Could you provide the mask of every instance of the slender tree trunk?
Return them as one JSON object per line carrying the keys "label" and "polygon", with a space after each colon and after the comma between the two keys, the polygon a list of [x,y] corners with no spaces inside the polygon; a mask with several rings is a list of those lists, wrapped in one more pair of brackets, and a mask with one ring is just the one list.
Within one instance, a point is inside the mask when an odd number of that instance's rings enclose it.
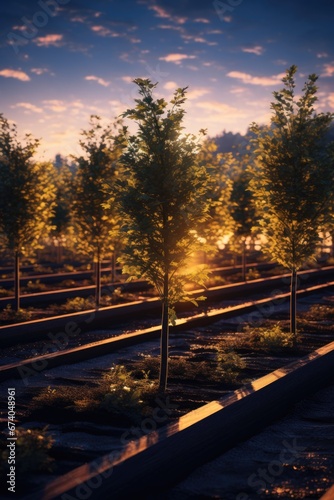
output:
{"label": "slender tree trunk", "polygon": [[14,307],[16,312],[18,312],[20,308],[20,261],[19,252],[15,252],[14,274],[14,284],[15,302]]}
{"label": "slender tree trunk", "polygon": [[246,281],[246,244],[245,240],[243,240],[242,245],[242,281]]}
{"label": "slender tree trunk", "polygon": [[111,264],[112,270],[111,277],[112,283],[115,283],[116,281],[116,250],[114,250],[112,254]]}
{"label": "slender tree trunk", "polygon": [[61,264],[62,256],[62,247],[61,242],[62,241],[58,240],[57,253],[57,264]]}
{"label": "slender tree trunk", "polygon": [[296,324],[296,304],[297,282],[297,273],[295,269],[293,269],[291,275],[290,296],[290,333],[292,333],[294,337],[294,344],[296,344],[297,331]]}
{"label": "slender tree trunk", "polygon": [[96,286],[95,301],[96,307],[100,307],[101,295],[101,260],[100,251],[99,249],[97,254],[96,271]]}
{"label": "slender tree trunk", "polygon": [[168,277],[168,273],[165,273],[164,286],[164,296],[162,304],[162,328],[161,332],[160,353],[160,369],[159,386],[159,390],[163,392],[167,389],[168,365],[168,357],[169,335],[169,311],[168,294],[169,282]]}
{"label": "slender tree trunk", "polygon": [[329,234],[331,234],[331,249],[330,253],[331,257],[334,257],[334,231],[333,231]]}

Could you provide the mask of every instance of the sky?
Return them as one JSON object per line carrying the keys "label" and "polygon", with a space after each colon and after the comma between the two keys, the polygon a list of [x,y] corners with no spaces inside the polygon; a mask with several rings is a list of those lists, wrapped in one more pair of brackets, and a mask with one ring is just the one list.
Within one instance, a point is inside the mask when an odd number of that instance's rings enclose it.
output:
{"label": "sky", "polygon": [[39,158],[49,161],[58,153],[65,156],[81,154],[79,143],[81,131],[88,128],[90,115],[99,115],[108,123],[132,106],[138,94],[134,78],[148,78],[157,85],[156,96],[170,100],[177,87],[188,87],[186,105],[185,132],[196,133],[204,127],[212,138],[223,130],[244,133],[252,122],[270,123],[272,92],[282,88],[282,78],[289,67],[294,64],[298,67],[296,94],[300,93],[309,73],[319,75],[317,111],[334,112],[334,3],[330,0],[319,0],[315,2],[279,0],[228,0],[224,1],[188,0],[94,0],[11,0],[0,4],[0,113],[17,125],[20,137],[27,133],[41,139]]}

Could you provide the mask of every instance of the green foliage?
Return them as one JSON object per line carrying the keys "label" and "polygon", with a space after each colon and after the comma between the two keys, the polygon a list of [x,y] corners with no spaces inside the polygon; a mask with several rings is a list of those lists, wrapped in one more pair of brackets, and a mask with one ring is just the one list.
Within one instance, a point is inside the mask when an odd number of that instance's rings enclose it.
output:
{"label": "green foliage", "polygon": [[20,309],[17,311],[12,309],[10,304],[8,304],[3,310],[0,314],[0,323],[6,324],[13,323],[18,323],[28,321],[32,319],[32,314],[30,311],[26,310]]}
{"label": "green foliage", "polygon": [[313,320],[316,318],[316,321],[320,321],[333,320],[334,316],[334,305],[317,304],[313,304],[310,308],[305,314],[304,312],[304,318],[308,319]]}
{"label": "green foliage", "polygon": [[71,217],[71,195],[74,177],[67,163],[63,162],[61,166],[54,168],[53,175],[53,180],[56,190],[56,195],[54,213],[51,221],[53,228],[51,232],[51,235],[55,243],[59,245],[65,244],[67,248],[74,249],[75,239],[73,224]]}
{"label": "green foliage", "polygon": [[218,364],[216,374],[216,378],[225,382],[225,383],[229,383],[234,384],[237,380],[240,373],[246,366],[245,362],[235,351],[231,350],[226,350],[226,348],[222,346],[218,346],[216,358]]}
{"label": "green foliage", "polygon": [[79,392],[76,386],[66,386],[62,385],[61,387],[52,387],[50,386],[42,388],[37,395],[33,397],[31,404],[30,410],[38,415],[42,411],[47,411],[52,413],[52,409],[56,411],[60,409],[65,410],[69,410],[80,411],[84,408],[94,409],[98,406],[98,402],[102,395],[102,391],[97,390],[88,386],[81,388]]}
{"label": "green foliage", "polygon": [[123,272],[133,277],[144,277],[156,287],[162,302],[161,360],[160,381],[160,390],[165,390],[167,382],[168,346],[169,321],[175,321],[175,314],[172,307],[177,301],[190,299],[184,288],[187,282],[196,280],[198,284],[204,285],[207,280],[207,271],[203,268],[197,270],[189,269],[189,260],[194,252],[205,249],[206,242],[203,231],[203,223],[207,220],[210,204],[209,195],[210,191],[209,174],[206,165],[200,164],[198,157],[201,146],[195,136],[184,133],[182,124],[185,112],[183,107],[186,97],[186,88],[178,88],[169,104],[163,99],[153,99],[153,92],[157,84],[139,78],[134,81],[139,89],[140,99],[136,99],[136,107],[125,112],[123,116],[135,121],[138,126],[137,135],[129,135],[126,127],[123,132],[123,140],[125,147],[120,161],[124,168],[124,173],[118,185],[118,199],[123,223],[122,230],[127,240],[120,260],[124,265]]}
{"label": "green foliage", "polygon": [[150,398],[156,391],[157,387],[154,382],[150,381],[147,373],[142,373],[143,376],[139,379],[134,379],[132,372],[127,370],[125,366],[121,365],[113,365],[110,371],[103,381],[109,383],[109,390],[105,395],[100,407],[114,414],[122,415],[134,421],[139,421],[145,411],[145,405]]}
{"label": "green foliage", "polygon": [[[227,384],[234,384],[237,380],[241,370],[245,368],[245,363],[239,355],[233,351],[227,350],[225,345],[223,346],[218,345],[213,348],[216,353],[216,359],[214,362],[210,361],[200,361],[193,357],[174,356],[170,358],[169,365],[169,377],[171,378],[191,381],[214,382],[223,382]],[[134,364],[131,372],[138,378],[143,374],[150,379],[154,379],[158,376],[159,370],[159,357],[146,356]]]}
{"label": "green foliage", "polygon": [[95,307],[93,299],[89,297],[87,298],[80,297],[76,297],[71,299],[67,299],[66,303],[59,308],[60,310],[65,312],[68,313],[73,312],[77,312],[92,309]]}
{"label": "green foliage", "polygon": [[25,135],[25,145],[19,142],[15,125],[11,126],[6,118],[0,113],[0,235],[5,241],[7,247],[14,253],[25,253],[29,248],[36,247],[41,237],[47,235],[51,228],[51,220],[55,204],[55,188],[51,181],[53,165],[46,163],[34,163],[32,159],[40,142],[29,135]]}
{"label": "green foliage", "polygon": [[40,280],[37,280],[33,281],[29,280],[26,286],[26,291],[29,293],[37,292],[41,292],[47,290],[47,286],[43,283],[40,282]]}
{"label": "green foliage", "polygon": [[209,244],[208,251],[213,255],[217,249],[217,241],[233,230],[233,222],[230,211],[231,207],[231,198],[232,182],[229,173],[234,163],[234,159],[231,153],[218,153],[216,143],[210,139],[206,139],[202,144],[197,157],[198,164],[205,167],[209,175],[208,186],[209,188],[207,196],[209,203],[209,217],[205,219],[201,228],[201,232]]}
{"label": "green foliage", "polygon": [[[50,472],[53,470],[54,460],[50,457],[49,453],[55,440],[47,433],[47,427],[40,429],[26,429],[17,427],[15,433],[17,438],[16,445],[15,470],[17,478],[23,478],[27,479],[31,473]],[[2,452],[1,457],[6,464],[9,453],[7,449]]]}
{"label": "green foliage", "polygon": [[253,230],[257,220],[254,196],[250,188],[251,176],[249,170],[246,168],[251,164],[247,155],[242,159],[236,160],[234,170],[235,170],[232,190],[231,195],[231,213],[234,223],[234,227],[233,236],[229,239],[229,244],[233,250],[242,253],[245,240],[253,235]]}
{"label": "green foliage", "polygon": [[121,125],[118,121],[112,126],[108,125],[104,127],[99,116],[90,116],[90,129],[82,132],[83,139],[79,143],[84,152],[83,156],[74,157],[78,167],[77,173],[73,185],[73,206],[72,216],[78,236],[77,246],[82,253],[92,255],[97,262],[101,261],[104,255],[111,252],[114,244],[114,240],[118,238],[119,220],[114,199],[115,198],[114,187],[118,174],[119,167],[118,160],[121,152],[121,148],[117,141],[117,128]]}
{"label": "green foliage", "polygon": [[0,297],[9,297],[13,295],[13,291],[9,289],[6,289],[2,287],[0,287]]}
{"label": "green foliage", "polygon": [[330,201],[333,196],[334,176],[333,160],[334,147],[333,143],[328,144],[327,134],[334,115],[329,113],[316,114],[313,107],[317,99],[317,75],[311,74],[303,87],[301,96],[297,101],[295,94],[295,82],[296,66],[292,66],[283,78],[284,88],[274,94],[275,101],[270,105],[273,111],[271,128],[253,125],[253,131],[256,135],[256,154],[257,165],[252,171],[252,187],[261,220],[261,227],[268,241],[267,248],[274,259],[291,270],[297,270],[314,254],[319,237],[319,229],[331,215],[329,208]]}
{"label": "green foliage", "polygon": [[260,278],[261,276],[260,272],[256,269],[250,268],[247,272],[247,280],[255,280]]}
{"label": "green foliage", "polygon": [[294,337],[293,333],[285,332],[279,323],[278,323],[273,326],[255,327],[251,327],[247,326],[244,331],[245,331],[249,339],[250,344],[255,347],[258,348],[272,351],[284,349],[288,348],[292,348],[294,344]]}
{"label": "green foliage", "polygon": [[[184,284],[195,274],[187,269],[187,262],[192,253],[199,249],[203,249],[200,230],[203,223],[208,217],[209,176],[206,166],[199,164],[197,156],[201,148],[199,143],[193,135],[183,133],[182,123],[185,111],[181,108],[186,98],[186,89],[177,89],[168,109],[168,103],[163,99],[154,100],[152,93],[156,86],[148,80],[135,79],[141,98],[136,100],[137,106],[126,111],[123,115],[138,123],[137,135],[125,135],[126,148],[120,158],[125,170],[119,185],[119,201],[124,223],[122,229],[127,238],[121,261],[125,265],[124,272],[135,277],[145,277],[156,286],[161,298],[172,304],[181,299],[185,299]],[[204,279],[207,273],[203,271],[197,275],[200,282]]]}

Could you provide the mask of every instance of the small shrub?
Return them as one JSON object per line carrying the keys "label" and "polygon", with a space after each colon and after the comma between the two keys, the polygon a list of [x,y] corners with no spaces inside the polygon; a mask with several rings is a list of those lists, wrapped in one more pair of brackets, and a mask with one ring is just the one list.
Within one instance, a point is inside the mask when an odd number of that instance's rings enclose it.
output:
{"label": "small shrub", "polygon": [[69,418],[73,418],[73,414],[81,414],[84,412],[93,412],[97,411],[104,396],[108,389],[108,384],[102,382],[99,386],[82,386],[79,391],[77,386],[73,386],[49,387],[41,389],[39,393],[32,399],[30,407],[30,412],[33,418],[44,414],[52,416],[56,421]]}
{"label": "small shrub", "polygon": [[[47,427],[40,429],[26,429],[18,427],[15,432],[17,438],[16,443],[16,448],[15,465],[17,477],[28,477],[31,473],[46,472],[51,472],[53,469],[53,459],[49,456],[49,452],[54,442],[53,438],[47,433]],[[6,464],[9,453],[8,448],[1,452],[2,461]],[[2,474],[5,472],[2,469]]]}
{"label": "small shrub", "polygon": [[232,384],[236,382],[240,373],[246,366],[245,362],[236,352],[232,350],[226,351],[219,349],[217,353],[217,365],[218,363],[217,372],[217,377],[226,383],[230,383]]}
{"label": "small shrub", "polygon": [[78,389],[75,387],[68,386],[70,387],[63,386],[61,389],[53,388],[50,386],[41,389],[38,395],[34,396],[32,400],[32,409],[47,408],[65,408],[70,407],[75,399],[78,395]]}
{"label": "small shrub", "polygon": [[148,380],[148,375],[139,380],[134,378],[132,372],[127,370],[125,366],[121,365],[113,365],[110,371],[106,376],[104,382],[108,382],[109,386],[109,390],[105,395],[100,405],[100,407],[111,413],[121,415],[126,417],[133,421],[138,422],[146,411],[149,402],[152,396],[156,391],[156,386],[153,382]]}
{"label": "small shrub", "polygon": [[[69,264],[64,264],[63,267],[63,271],[66,272],[74,272],[75,270],[74,266]],[[88,265],[87,268],[88,270]]]}
{"label": "small shrub", "polygon": [[41,292],[46,290],[47,288],[47,287],[44,283],[40,283],[40,280],[33,281],[29,280],[25,288],[26,291],[30,293],[37,292]]}
{"label": "small shrub", "polygon": [[224,277],[217,275],[213,275],[215,276],[210,276],[207,283],[206,284],[207,287],[223,286],[224,285],[227,283],[226,279]]}
{"label": "small shrub", "polygon": [[150,356],[152,355],[145,356],[143,355],[141,360],[136,362],[131,366],[132,370],[132,374],[135,378],[139,379],[144,378],[157,379],[159,375],[160,363],[160,358],[157,356]]}
{"label": "small shrub", "polygon": [[12,289],[5,289],[2,287],[0,287],[0,297],[7,297],[12,296],[14,292],[13,291]]}
{"label": "small shrub", "polygon": [[255,280],[260,278],[261,276],[258,270],[256,269],[250,268],[247,273],[247,277],[246,275],[247,280]]}
{"label": "small shrub", "polygon": [[71,287],[76,286],[76,282],[72,279],[65,279],[67,280],[63,280],[59,285],[64,288],[68,288]]}
{"label": "small shrub", "polygon": [[77,312],[86,310],[94,308],[95,306],[93,299],[90,297],[86,298],[80,297],[76,297],[72,299],[67,299],[66,303],[60,307],[60,310],[67,312]]}
{"label": "small shrub", "polygon": [[249,337],[249,341],[253,347],[258,347],[270,350],[279,350],[288,348],[292,348],[294,344],[294,335],[288,332],[284,332],[282,328],[279,323],[278,323],[273,326],[255,327],[251,327],[247,326],[245,330]]}
{"label": "small shrub", "polygon": [[308,311],[304,314],[304,318],[308,320],[312,320],[316,319],[317,321],[322,320],[333,320],[334,316],[334,306],[330,305],[320,304],[313,304]]}
{"label": "small shrub", "polygon": [[109,285],[107,284],[111,283],[111,278],[109,274],[105,274],[107,275],[102,275],[101,278],[101,284],[105,285]]}
{"label": "small shrub", "polygon": [[13,323],[18,323],[28,321],[32,318],[32,314],[31,311],[27,310],[19,309],[19,311],[12,310],[11,306],[9,303],[5,308],[0,314],[0,322],[4,324]]}

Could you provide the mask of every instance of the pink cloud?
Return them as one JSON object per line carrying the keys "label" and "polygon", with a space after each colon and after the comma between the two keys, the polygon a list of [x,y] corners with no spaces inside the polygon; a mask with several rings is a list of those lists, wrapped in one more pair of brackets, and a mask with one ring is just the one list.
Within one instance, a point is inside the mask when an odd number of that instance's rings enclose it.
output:
{"label": "pink cloud", "polygon": [[264,51],[264,48],[261,46],[258,45],[253,47],[248,47],[242,48],[242,51],[246,53],[251,53],[257,55],[262,55]]}
{"label": "pink cloud", "polygon": [[2,76],[6,78],[12,78],[17,79],[21,81],[30,81],[30,77],[24,72],[20,70],[4,69],[0,71],[0,76]]}
{"label": "pink cloud", "polygon": [[61,34],[50,34],[43,37],[39,37],[34,40],[34,41],[38,46],[47,47],[51,46],[55,46],[57,47],[62,45],[63,35]]}
{"label": "pink cloud", "polygon": [[22,108],[28,111],[31,111],[37,113],[42,113],[43,111],[43,109],[34,105],[34,104],[29,103],[25,102],[21,102],[11,107],[16,108]]}
{"label": "pink cloud", "polygon": [[98,77],[94,75],[89,75],[85,77],[85,80],[90,81],[95,81],[99,84],[106,87],[110,85],[110,82],[107,81],[102,78]]}
{"label": "pink cloud", "polygon": [[268,76],[253,76],[249,74],[238,71],[232,71],[226,74],[228,77],[238,79],[242,81],[243,83],[248,84],[264,86],[268,86],[275,85],[281,82],[282,79],[285,75],[285,73],[280,73],[280,74],[267,77]]}
{"label": "pink cloud", "polygon": [[193,55],[182,54],[178,53],[172,53],[158,59],[161,60],[168,62],[172,62],[176,64],[180,64],[182,60],[190,59],[194,59],[197,57]]}

